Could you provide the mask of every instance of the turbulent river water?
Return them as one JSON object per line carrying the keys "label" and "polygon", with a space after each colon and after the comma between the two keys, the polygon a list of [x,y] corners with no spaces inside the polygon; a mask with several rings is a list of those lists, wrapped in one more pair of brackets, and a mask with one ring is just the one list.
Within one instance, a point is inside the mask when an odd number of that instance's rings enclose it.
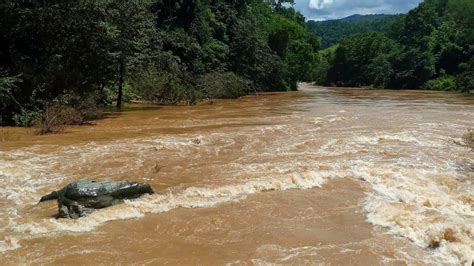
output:
{"label": "turbulent river water", "polygon": [[[0,128],[0,258],[3,264],[127,263],[148,264],[329,264],[471,264],[474,257],[474,152],[463,145],[463,134],[474,127],[474,99],[456,94],[435,92],[346,89],[331,89],[301,84],[299,92],[253,96],[187,107],[132,106],[124,112],[109,114],[95,125],[69,128],[62,134],[35,137],[21,129]],[[126,180],[148,182],[159,193],[96,212],[88,217],[75,220],[55,220],[56,203],[36,204],[41,196],[68,183],[84,178],[103,180]]]}

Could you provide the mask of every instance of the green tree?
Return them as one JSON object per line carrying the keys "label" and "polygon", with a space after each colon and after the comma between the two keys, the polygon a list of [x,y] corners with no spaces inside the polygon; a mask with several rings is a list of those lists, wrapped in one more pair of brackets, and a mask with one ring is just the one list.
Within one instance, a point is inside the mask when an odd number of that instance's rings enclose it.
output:
{"label": "green tree", "polygon": [[410,11],[404,21],[403,30],[400,40],[404,45],[413,46],[417,47],[421,49],[426,49],[429,42],[429,38],[436,27],[438,16],[436,12],[436,7],[432,5],[428,2],[422,2],[420,6]]}
{"label": "green tree", "polygon": [[114,52],[118,67],[118,86],[117,107],[122,107],[123,101],[123,89],[124,83],[130,70],[136,70],[150,54],[151,41],[154,36],[153,16],[149,11],[151,4],[149,1],[128,0],[116,0],[110,2],[107,6],[107,14],[109,26],[115,42]]}
{"label": "green tree", "polygon": [[391,64],[392,58],[387,54],[380,54],[374,58],[370,60],[370,64],[368,65],[366,70],[366,74],[368,78],[371,82],[367,82],[371,85],[380,88],[385,88],[389,86],[393,79],[395,73],[392,67],[392,62]]}
{"label": "green tree", "polygon": [[[16,108],[22,108],[22,105],[17,101],[13,95],[15,90],[18,89],[18,83],[21,83],[22,80],[17,76],[10,76],[4,72],[0,72],[0,108],[1,114],[5,114],[7,109],[11,104],[16,105]],[[3,115],[0,115],[0,126],[3,121]]]}
{"label": "green tree", "polygon": [[[387,84],[388,73],[392,72],[389,68],[386,73],[376,73],[384,75],[384,77],[377,76],[372,72],[384,66],[389,62],[390,54],[397,50],[397,46],[395,42],[388,38],[384,33],[370,33],[360,34],[344,41],[336,49],[334,58],[331,62],[331,67],[329,68],[328,79],[329,83],[340,84],[346,86],[367,86],[374,85],[379,86],[380,82]],[[375,85],[374,78],[378,80]]]}
{"label": "green tree", "polygon": [[395,71],[395,77],[391,87],[398,88],[404,88],[413,89],[420,88],[429,80],[434,77],[435,71],[435,63],[434,56],[428,51],[423,51],[417,48],[410,48],[401,52],[395,56],[395,62],[392,64]]}
{"label": "green tree", "polygon": [[[0,10],[3,15],[0,20],[3,41],[0,54],[2,58],[0,67],[8,71],[13,76],[21,75],[23,81],[13,93],[13,97],[25,108],[33,109],[42,107],[48,102],[66,93],[82,96],[91,93],[106,84],[113,77],[113,71],[110,67],[114,59],[108,52],[109,48],[112,43],[102,22],[105,10],[102,6],[92,2],[50,1],[33,2],[27,1],[8,1],[0,6]],[[18,105],[11,104],[6,112],[11,119],[11,114],[21,111]]]}

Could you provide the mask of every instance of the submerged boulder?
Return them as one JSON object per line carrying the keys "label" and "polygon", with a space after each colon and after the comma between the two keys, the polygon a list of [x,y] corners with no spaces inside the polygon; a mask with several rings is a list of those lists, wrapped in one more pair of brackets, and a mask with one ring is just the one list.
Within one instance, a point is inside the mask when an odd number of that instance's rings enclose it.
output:
{"label": "submerged boulder", "polygon": [[152,194],[154,193],[152,189],[148,184],[124,181],[103,181],[99,182],[90,180],[83,180],[66,185],[62,190],[52,192],[52,193],[41,198],[40,202],[43,202],[53,200],[57,200],[58,204],[60,218],[69,218],[76,219],[87,215],[98,209],[106,208],[121,203],[126,199],[135,199],[145,194]]}

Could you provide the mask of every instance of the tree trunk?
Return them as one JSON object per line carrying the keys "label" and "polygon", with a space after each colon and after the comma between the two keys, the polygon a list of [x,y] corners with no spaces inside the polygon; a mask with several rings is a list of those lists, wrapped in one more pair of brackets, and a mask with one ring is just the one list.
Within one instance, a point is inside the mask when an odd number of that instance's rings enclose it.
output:
{"label": "tree trunk", "polygon": [[125,71],[125,60],[122,58],[120,61],[120,70],[119,83],[119,87],[117,101],[117,108],[121,108],[123,103],[123,87]]}

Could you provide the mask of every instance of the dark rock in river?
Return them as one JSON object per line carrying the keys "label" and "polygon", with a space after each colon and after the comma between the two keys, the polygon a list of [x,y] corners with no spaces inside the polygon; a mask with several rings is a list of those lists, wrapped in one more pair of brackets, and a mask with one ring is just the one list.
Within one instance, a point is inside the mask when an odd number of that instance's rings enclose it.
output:
{"label": "dark rock in river", "polygon": [[135,199],[145,194],[152,194],[154,193],[152,189],[148,184],[123,181],[114,182],[112,181],[107,181],[99,182],[88,180],[83,180],[69,184],[62,189],[54,192],[41,198],[40,202],[52,200],[58,200],[59,216],[61,218],[69,218],[76,219],[87,215],[93,212],[94,210],[108,207],[122,203],[126,199]]}

